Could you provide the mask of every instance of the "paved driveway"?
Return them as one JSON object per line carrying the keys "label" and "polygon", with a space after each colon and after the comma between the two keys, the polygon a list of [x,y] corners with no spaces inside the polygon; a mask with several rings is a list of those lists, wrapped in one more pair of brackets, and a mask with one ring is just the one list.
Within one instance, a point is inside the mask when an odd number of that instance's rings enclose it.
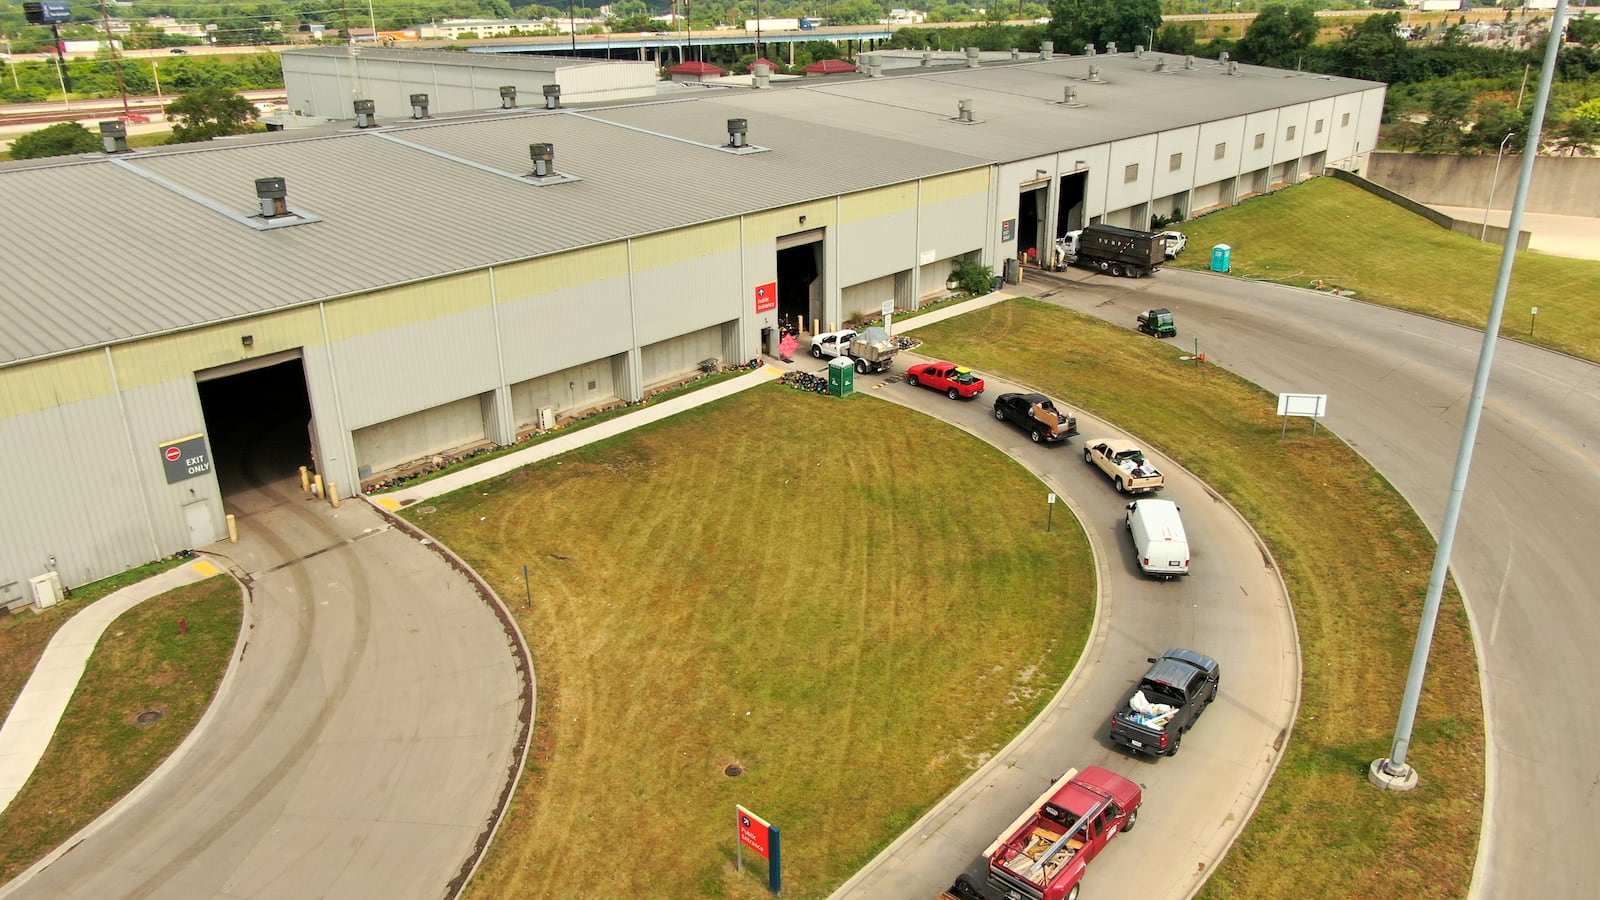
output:
{"label": "paved driveway", "polygon": [[[1078,413],[1081,436],[1061,445],[1034,445],[1022,431],[993,419],[993,398],[1019,387],[988,377],[984,396],[961,402],[890,376],[857,377],[856,387],[888,401],[919,409],[993,444],[1043,478],[1037,508],[1017,511],[1046,527],[1046,493],[1054,491],[1082,522],[1096,551],[1101,598],[1096,629],[1080,666],[1046,712],[1002,752],[834,895],[843,898],[932,898],[964,870],[983,880],[982,852],[1015,817],[1069,767],[1104,766],[1145,786],[1145,801],[1137,832],[1115,842],[1091,867],[1084,883],[1085,896],[1189,897],[1220,858],[1266,787],[1298,701],[1299,667],[1294,628],[1282,585],[1255,536],[1232,509],[1168,459],[1150,454],[1169,480],[1159,496],[1179,503],[1192,549],[1191,576],[1177,581],[1153,581],[1138,570],[1122,516],[1129,500],[1081,456],[1085,439],[1121,434],[1107,423]],[[1221,696],[1185,740],[1180,755],[1162,760],[1129,756],[1105,737],[1111,710],[1148,666],[1146,659],[1174,646],[1195,649],[1218,658],[1223,670]],[[1064,508],[1056,509],[1053,527],[1075,527]],[[898,372],[918,360],[908,356]]]}
{"label": "paved driveway", "polygon": [[501,624],[466,581],[420,543],[393,529],[365,503],[351,502],[339,510],[299,497],[298,484],[280,483],[229,499],[230,510],[240,513],[241,544],[204,548],[232,559],[251,589],[249,641],[227,676],[221,697],[178,753],[122,803],[1,893],[8,897],[175,898],[439,897],[472,860],[518,760],[525,683]]}

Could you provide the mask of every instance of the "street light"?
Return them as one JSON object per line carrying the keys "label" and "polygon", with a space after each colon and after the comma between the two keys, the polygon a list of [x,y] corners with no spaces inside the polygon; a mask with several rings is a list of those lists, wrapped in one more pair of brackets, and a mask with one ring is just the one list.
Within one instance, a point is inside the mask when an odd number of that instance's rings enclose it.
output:
{"label": "street light", "polygon": [[1507,134],[1500,144],[1490,188],[1489,197],[1486,207],[1482,227],[1480,233],[1480,242],[1485,240],[1487,224],[1494,195],[1501,160],[1507,143],[1516,133],[1512,132]]}

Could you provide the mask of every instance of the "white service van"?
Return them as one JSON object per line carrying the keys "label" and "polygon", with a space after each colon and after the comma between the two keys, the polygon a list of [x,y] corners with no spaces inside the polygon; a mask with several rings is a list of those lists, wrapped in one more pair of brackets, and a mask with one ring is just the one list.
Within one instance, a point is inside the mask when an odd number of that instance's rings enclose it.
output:
{"label": "white service van", "polygon": [[1160,577],[1173,577],[1189,574],[1190,557],[1189,546],[1176,503],[1168,500],[1152,499],[1140,499],[1127,505],[1126,525],[1133,542],[1137,561],[1144,572]]}

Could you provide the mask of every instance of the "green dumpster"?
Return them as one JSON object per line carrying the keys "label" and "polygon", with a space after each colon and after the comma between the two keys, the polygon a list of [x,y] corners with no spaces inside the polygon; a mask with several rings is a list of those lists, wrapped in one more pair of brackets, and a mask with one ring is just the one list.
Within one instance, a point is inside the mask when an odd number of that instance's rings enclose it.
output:
{"label": "green dumpster", "polygon": [[828,377],[828,392],[831,396],[840,397],[845,397],[854,392],[854,364],[851,359],[844,357],[830,359]]}

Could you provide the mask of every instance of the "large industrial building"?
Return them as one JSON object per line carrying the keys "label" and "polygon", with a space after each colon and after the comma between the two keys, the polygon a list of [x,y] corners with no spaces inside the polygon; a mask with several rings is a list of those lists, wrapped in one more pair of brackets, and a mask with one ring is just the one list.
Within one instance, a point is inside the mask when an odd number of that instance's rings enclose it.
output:
{"label": "large industrial building", "polygon": [[[5,255],[0,256],[0,428],[7,506],[0,543],[0,605],[31,601],[31,580],[52,570],[73,585],[224,536],[229,492],[312,467],[348,497],[373,475],[417,459],[478,443],[505,444],[553,419],[633,399],[694,373],[702,359],[749,360],[785,316],[827,326],[890,301],[906,309],[941,291],[953,266],[974,259],[995,266],[1088,221],[1147,226],[1152,213],[1194,213],[1340,166],[1356,169],[1376,142],[1384,85],[1156,54],[1053,57],[1047,53],[1014,61],[909,66],[757,89],[686,88],[651,101],[506,109],[420,119],[368,114],[318,130],[0,166]],[[389,96],[417,89],[399,79]]]}

